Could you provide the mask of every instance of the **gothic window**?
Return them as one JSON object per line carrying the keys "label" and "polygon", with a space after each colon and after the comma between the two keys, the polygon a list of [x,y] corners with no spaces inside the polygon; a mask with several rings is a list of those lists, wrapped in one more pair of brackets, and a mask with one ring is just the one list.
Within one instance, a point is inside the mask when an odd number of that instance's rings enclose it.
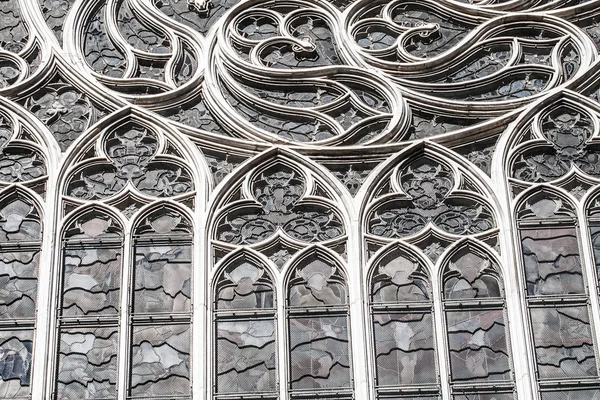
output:
{"label": "gothic window", "polygon": [[438,399],[439,393],[438,371],[436,358],[433,313],[433,302],[430,279],[423,264],[415,257],[403,251],[397,244],[380,255],[374,264],[369,283],[372,331],[377,399]]}
{"label": "gothic window", "polygon": [[244,399],[254,395],[259,395],[266,399],[277,398],[278,379],[276,341],[277,321],[276,298],[274,284],[271,275],[258,256],[248,252],[243,252],[234,256],[223,268],[216,281],[214,296],[214,325],[216,349],[215,385],[216,399]]}
{"label": "gothic window", "polygon": [[[371,201],[365,214],[367,256],[373,257],[369,287],[373,340],[375,387],[378,398],[425,398],[438,399],[447,389],[454,399],[485,398],[514,399],[514,382],[507,327],[502,277],[489,245],[498,246],[496,220],[492,206],[493,196],[482,197],[491,190],[474,177],[454,158],[441,158],[433,145],[425,145],[421,150],[418,146],[380,168],[381,177],[371,189]],[[428,270],[439,271],[439,292],[432,290]],[[434,339],[436,330],[445,332],[445,340],[438,344]],[[432,311],[437,302],[444,314],[438,317]],[[447,377],[439,373],[442,367],[447,371]],[[421,256],[409,253],[417,248]]]}
{"label": "gothic window", "polygon": [[339,265],[332,259],[317,250],[308,253],[295,265],[290,269],[286,305],[289,385],[292,399],[301,398],[309,393],[313,396],[333,391],[339,399],[352,398],[351,368],[348,301],[345,277]]}
{"label": "gothic window", "polygon": [[495,262],[486,252],[479,249],[474,245],[469,244],[458,248],[444,264],[442,283],[442,293],[445,316],[447,344],[449,355],[450,379],[455,399],[470,399],[493,394],[495,399],[513,399],[513,392],[510,353],[505,315],[505,303],[502,277]]}
{"label": "gothic window", "polygon": [[18,398],[27,398],[31,391],[31,373],[33,344],[38,286],[38,270],[40,266],[41,236],[41,217],[38,207],[31,198],[20,190],[10,190],[0,196],[0,355],[0,397],[5,399]]}
{"label": "gothic window", "polygon": [[192,258],[192,226],[187,217],[175,209],[165,206],[142,215],[133,233],[133,248],[132,255],[133,271],[131,289],[131,335],[129,369],[129,398],[189,398],[191,386],[190,381]]}
{"label": "gothic window", "polygon": [[117,373],[117,359],[119,344],[119,317],[123,259],[123,228],[115,217],[97,207],[93,207],[80,212],[69,220],[62,233],[62,258],[60,268],[60,288],[58,316],[58,348],[56,373],[55,398],[76,400],[89,396],[97,398],[112,398],[116,397]]}
{"label": "gothic window", "polygon": [[570,201],[548,189],[535,192],[521,200],[517,213],[522,260],[524,270],[525,288],[533,341],[538,381],[542,391],[555,389],[542,396],[546,399],[557,395],[556,384],[570,384],[598,379],[598,373],[593,326],[590,316],[589,294],[585,268],[582,262],[577,216]]}
{"label": "gothic window", "polygon": [[600,329],[600,0],[0,0],[0,398],[14,399],[285,400],[600,400],[599,351]]}
{"label": "gothic window", "polygon": [[346,230],[343,217],[334,205],[335,193],[327,182],[313,170],[294,161],[297,156],[271,151],[256,159],[246,174],[231,178],[221,194],[221,201],[216,204],[211,244],[217,267],[213,284],[213,337],[216,355],[213,370],[213,398],[281,398],[286,391],[285,398],[296,399],[332,398],[353,399],[353,372],[350,351],[350,323],[347,281],[340,256],[345,257]]}

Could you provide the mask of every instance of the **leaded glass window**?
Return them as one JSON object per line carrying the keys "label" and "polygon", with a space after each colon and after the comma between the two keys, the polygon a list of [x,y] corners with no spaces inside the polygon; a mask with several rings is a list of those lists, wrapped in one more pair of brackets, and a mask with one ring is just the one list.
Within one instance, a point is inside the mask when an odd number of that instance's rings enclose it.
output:
{"label": "leaded glass window", "polygon": [[381,400],[566,400],[600,399],[597,345],[600,335],[600,0],[36,0],[0,0],[0,270],[0,399],[46,399]]}
{"label": "leaded glass window", "polygon": [[492,394],[502,399],[513,399],[513,392],[511,358],[506,324],[505,299],[502,277],[494,260],[485,252],[472,245],[468,245],[457,250],[447,261],[443,271],[443,299],[449,355],[450,379],[455,397],[462,398],[479,397]]}
{"label": "leaded glass window", "polygon": [[273,280],[267,268],[263,266],[259,258],[249,253],[241,253],[228,262],[219,275],[214,295],[214,326],[216,348],[215,389],[217,400],[221,395],[238,399],[249,398],[253,395],[260,395],[264,398],[277,398],[277,352],[276,339],[277,323],[276,296]]}
{"label": "leaded glass window", "polygon": [[145,214],[140,217],[138,226],[134,229],[133,270],[131,289],[132,303],[130,307],[131,328],[129,363],[129,385],[128,394],[130,398],[189,398],[191,387],[190,377],[191,331],[192,251],[192,225],[186,216],[171,207],[162,206]]}
{"label": "leaded glass window", "polygon": [[116,396],[117,374],[117,360],[119,345],[119,324],[120,298],[123,263],[123,229],[116,218],[98,208],[90,208],[71,218],[62,235],[61,283],[58,324],[58,348],[54,396],[58,399],[80,399],[86,396],[98,398],[110,398]]}
{"label": "leaded glass window", "polygon": [[380,257],[371,272],[370,285],[370,303],[375,361],[377,392],[378,398],[416,399],[414,398],[439,399],[439,375],[437,364],[433,316],[433,302],[430,279],[424,266],[413,256],[395,246]]}
{"label": "leaded glass window", "polygon": [[32,198],[19,190],[10,190],[0,195],[0,355],[0,397],[8,399],[15,398],[27,398],[31,392],[32,359],[38,285],[38,271],[40,267],[41,256],[42,225],[39,208]]}
{"label": "leaded glass window", "polygon": [[[526,295],[537,368],[537,377],[541,389],[553,389],[543,396],[550,399],[559,394],[553,386],[559,383],[570,384],[598,379],[598,373],[593,323],[590,314],[590,303],[585,269],[589,267],[583,265],[581,254],[581,241],[578,229],[579,225],[572,203],[548,189],[534,193],[521,201],[521,207],[518,212],[521,249],[526,287]],[[563,395],[569,391],[563,389]]]}

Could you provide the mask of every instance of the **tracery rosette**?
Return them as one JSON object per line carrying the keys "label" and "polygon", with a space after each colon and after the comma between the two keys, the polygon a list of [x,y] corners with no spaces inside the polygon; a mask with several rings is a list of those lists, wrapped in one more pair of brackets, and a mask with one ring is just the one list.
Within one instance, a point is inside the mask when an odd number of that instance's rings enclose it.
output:
{"label": "tracery rosette", "polygon": [[268,243],[281,241],[289,243],[298,249],[312,243],[319,243],[334,247],[345,244],[346,230],[344,220],[334,204],[332,192],[326,189],[326,185],[315,176],[282,158],[274,160],[251,171],[244,180],[240,180],[229,190],[228,201],[222,204],[216,212],[216,222],[212,236],[219,247],[228,248],[241,245],[259,246]]}
{"label": "tracery rosette", "polygon": [[170,198],[181,202],[192,201],[195,189],[193,174],[181,152],[174,150],[174,143],[158,126],[151,126],[138,117],[133,117],[126,112],[113,122],[98,128],[97,133],[90,133],[87,143],[80,144],[79,155],[73,155],[73,165],[66,178],[64,195],[65,211],[88,201],[102,201],[112,205],[119,209],[129,218],[139,208],[160,198]]}
{"label": "tracery rosette", "polygon": [[206,100],[221,122],[241,136],[271,142],[334,145],[379,143],[397,138],[408,128],[408,113],[405,104],[396,88],[385,81],[377,74],[348,66],[348,59],[339,43],[337,12],[324,2],[318,6],[301,1],[285,2],[264,1],[240,5],[226,19],[209,54],[210,64],[206,79]]}
{"label": "tracery rosette", "polygon": [[192,85],[198,83],[202,73],[201,56],[202,52],[197,35],[183,27],[172,24],[168,18],[153,7],[139,0],[111,0],[107,2],[95,1],[75,4],[66,21],[68,35],[64,39],[64,48],[74,61],[82,63],[93,78],[112,91],[119,92],[120,96],[147,104],[166,101],[182,94]]}
{"label": "tracery rosette", "polygon": [[391,2],[375,1],[362,1],[354,4],[346,15],[345,26],[345,43],[360,65],[376,67],[404,88],[407,97],[429,104],[442,104],[460,109],[467,102],[470,110],[495,110],[497,115],[524,105],[548,91],[580,76],[593,60],[594,46],[590,39],[573,25],[559,18],[534,14],[509,14],[501,16],[460,12],[448,6],[450,2],[436,3],[428,0],[410,1],[399,0]]}

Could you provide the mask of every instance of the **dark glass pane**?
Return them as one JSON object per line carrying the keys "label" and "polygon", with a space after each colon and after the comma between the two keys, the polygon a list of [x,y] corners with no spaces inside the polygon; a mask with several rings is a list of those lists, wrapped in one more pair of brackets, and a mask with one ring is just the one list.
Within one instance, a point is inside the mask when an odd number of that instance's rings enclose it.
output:
{"label": "dark glass pane", "polygon": [[371,286],[371,294],[372,302],[377,303],[392,303],[412,301],[429,301],[429,286],[426,275],[422,267],[415,262],[409,260],[397,254],[392,253],[389,260],[384,260],[378,270],[373,276]]}
{"label": "dark glass pane", "polygon": [[89,328],[82,327],[78,328],[62,328],[59,333],[59,349],[57,375],[56,398],[63,400],[102,399],[112,399],[116,398],[118,336],[117,327],[93,327]]}
{"label": "dark glass pane", "polygon": [[569,388],[568,390],[552,391],[541,392],[541,399],[544,400],[600,400],[600,389],[585,389]]}
{"label": "dark glass pane", "polygon": [[503,309],[498,310],[477,311],[450,311],[446,313],[449,345],[450,351],[450,361],[452,380],[480,380],[493,381],[510,379],[510,366],[506,338]]}
{"label": "dark glass pane", "polygon": [[587,306],[577,307],[535,308],[530,309],[531,319],[538,372],[540,379],[554,379],[584,377],[596,377],[597,373],[593,342]]}
{"label": "dark glass pane", "polygon": [[452,396],[453,400],[514,400],[515,398],[514,393],[470,393],[468,394],[461,394]]}
{"label": "dark glass pane", "polygon": [[17,398],[27,398],[30,392],[31,379],[30,381],[33,341],[34,330],[12,330],[10,331],[0,331],[0,398],[4,399]]}
{"label": "dark glass pane", "polygon": [[40,218],[36,209],[30,202],[17,197],[6,202],[0,206],[0,243],[6,242],[11,243],[18,241],[41,241],[41,227]]}
{"label": "dark glass pane", "polygon": [[156,396],[184,396],[190,394],[190,325],[171,325],[165,326],[158,325],[146,326],[133,326],[130,377],[130,396],[134,397],[145,398]]}
{"label": "dark glass pane", "polygon": [[435,359],[434,338],[431,313],[415,313],[377,313],[373,314],[373,322],[377,386],[388,386],[415,385],[437,382],[437,371]]}
{"label": "dark glass pane", "polygon": [[268,319],[238,320],[220,321],[216,323],[217,337],[217,393],[262,393],[275,391],[277,382],[276,369],[277,361],[276,357],[275,324],[274,319]]}
{"label": "dark glass pane", "polygon": [[274,307],[274,295],[270,278],[264,269],[249,262],[242,261],[234,264],[224,272],[219,282],[215,300],[217,309],[221,310],[248,309],[269,309]]}
{"label": "dark glass pane", "polygon": [[96,247],[92,245],[85,248],[67,248],[64,252],[63,271],[62,308],[61,312],[63,316],[73,316],[117,314],[119,306],[122,262],[121,257],[121,249]]}
{"label": "dark glass pane", "polygon": [[291,372],[290,384],[292,389],[342,388],[351,386],[350,379],[350,367],[348,335],[348,319],[344,316],[336,316],[316,317],[290,318],[289,323],[290,368]]}
{"label": "dark glass pane", "polygon": [[191,245],[166,245],[162,246],[135,246],[134,297],[134,313],[185,313],[190,311],[191,282]]}
{"label": "dark glass pane", "polygon": [[585,291],[576,232],[574,228],[549,228],[545,229],[521,229],[521,239],[528,295],[533,296],[558,295],[584,293]]}
{"label": "dark glass pane", "polygon": [[33,250],[29,251],[10,251],[0,252],[0,320],[35,318],[35,303],[37,295],[37,277],[39,262],[40,250]]}
{"label": "dark glass pane", "polygon": [[398,395],[394,396],[385,396],[379,395],[381,396],[377,396],[377,400],[439,400],[440,398],[439,396],[421,395],[410,395],[402,396]]}
{"label": "dark glass pane", "polygon": [[288,304],[293,307],[329,306],[342,305],[346,304],[346,289],[337,267],[330,264],[319,259],[314,259],[302,267],[296,270],[294,278],[291,282],[290,286]]}

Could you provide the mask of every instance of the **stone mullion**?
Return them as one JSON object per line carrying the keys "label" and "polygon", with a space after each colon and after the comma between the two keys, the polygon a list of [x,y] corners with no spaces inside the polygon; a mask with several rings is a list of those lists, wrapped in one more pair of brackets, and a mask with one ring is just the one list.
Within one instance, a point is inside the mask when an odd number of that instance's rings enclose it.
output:
{"label": "stone mullion", "polygon": [[369,389],[374,381],[367,367],[369,363],[369,351],[372,347],[368,346],[369,341],[366,335],[369,331],[365,325],[368,315],[368,302],[365,296],[366,268],[367,260],[363,260],[362,253],[363,238],[360,217],[355,209],[347,211],[351,219],[348,229],[347,250],[347,268],[349,300],[348,308],[349,312],[350,349],[355,398],[360,399],[370,399],[373,392]]}
{"label": "stone mullion", "polygon": [[131,333],[131,294],[134,256],[132,254],[134,250],[134,244],[131,232],[131,227],[129,226],[124,229],[124,240],[122,262],[122,274],[121,278],[119,328],[119,346],[117,362],[117,398],[120,400],[126,400],[128,391],[129,366],[131,345],[130,343]]}
{"label": "stone mullion", "polygon": [[589,229],[590,224],[586,217],[586,211],[578,207],[577,212],[579,221],[584,221],[576,228],[579,230],[580,252],[582,263],[584,269],[583,273],[587,281],[588,300],[591,308],[591,313],[590,318],[592,333],[595,343],[594,347],[595,351],[597,372],[600,378],[600,369],[599,365],[600,359],[600,327],[600,307],[598,295],[598,278],[595,270],[596,268],[592,245],[591,236]]}
{"label": "stone mullion", "polygon": [[50,398],[55,371],[54,367],[54,358],[58,355],[52,350],[56,348],[57,308],[57,301],[60,291],[59,283],[61,278],[56,275],[60,270],[62,251],[60,236],[60,231],[51,228],[59,225],[55,220],[57,207],[52,206],[58,202],[58,191],[55,186],[55,181],[49,178],[48,185],[46,207],[43,211],[42,228],[42,240],[40,258],[38,269],[38,289],[36,305],[36,318],[34,340],[33,364],[31,368],[32,386],[32,399]]}

